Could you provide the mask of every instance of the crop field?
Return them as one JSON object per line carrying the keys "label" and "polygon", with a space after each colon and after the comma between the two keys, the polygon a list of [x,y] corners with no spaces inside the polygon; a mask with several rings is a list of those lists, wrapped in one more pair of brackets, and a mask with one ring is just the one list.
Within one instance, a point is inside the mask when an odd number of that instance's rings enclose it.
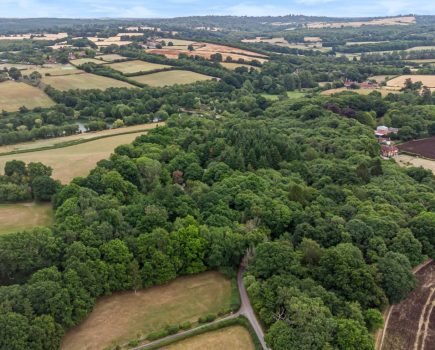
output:
{"label": "crop field", "polygon": [[11,69],[9,68],[14,67],[20,70],[30,69],[38,67],[39,66],[33,65],[22,64],[12,63],[4,63],[0,64],[0,71],[4,70],[5,68],[7,69]]}
{"label": "crop field", "polygon": [[108,136],[113,136],[126,133],[133,133],[155,128],[155,127],[164,125],[164,122],[160,122],[158,123],[153,123],[130,126],[119,128],[93,132],[88,132],[69,136],[46,139],[42,139],[30,142],[27,142],[10,145],[6,145],[0,146],[0,155],[6,153],[16,151],[28,151],[35,149],[47,147],[52,147],[64,143],[74,142],[84,140],[91,140],[95,138],[103,137]]}
{"label": "crop field", "polygon": [[3,169],[6,162],[14,159],[21,160],[25,162],[41,162],[53,168],[53,177],[59,180],[63,183],[69,183],[74,177],[81,176],[86,176],[95,166],[98,161],[108,158],[109,156],[118,145],[131,143],[138,135],[144,134],[142,132],[122,135],[115,135],[111,137],[99,139],[67,147],[38,151],[10,155],[0,156],[0,169]]}
{"label": "crop field", "polygon": [[394,158],[399,164],[403,166],[407,166],[422,167],[431,170],[435,175],[435,161],[433,160],[422,158],[407,155],[403,154],[400,154]]}
{"label": "crop field", "polygon": [[359,21],[337,22],[312,22],[307,24],[307,28],[330,28],[353,27],[360,27],[370,25],[408,25],[416,23],[416,18],[413,16],[397,16],[399,17],[394,17],[375,19],[370,20],[366,21]]}
{"label": "crop field", "polygon": [[398,145],[399,150],[407,152],[435,160],[435,136],[430,138],[410,141],[403,144]]}
{"label": "crop field", "polygon": [[258,70],[260,69],[259,67],[255,67],[247,64],[236,63],[230,62],[222,62],[221,65],[226,68],[231,70],[235,70],[237,68],[241,67],[245,67],[249,70],[252,68],[256,69],[254,70]]}
{"label": "crop field", "polygon": [[146,72],[170,68],[172,67],[168,65],[151,63],[139,60],[128,61],[108,64],[106,65],[113,69],[125,74],[141,72]]}
{"label": "crop field", "polygon": [[428,264],[423,266],[415,273],[418,283],[417,288],[403,301],[399,304],[392,306],[386,319],[383,333],[378,341],[378,350],[433,350],[435,342],[435,313],[432,312],[435,304],[435,262],[433,260]]}
{"label": "crop field", "polygon": [[242,326],[233,326],[209,332],[186,339],[161,348],[158,350],[183,350],[187,349],[192,350],[201,350],[205,349],[212,350],[225,350],[229,349],[236,350],[254,350],[255,348],[251,337],[248,331]]}
{"label": "crop field", "polygon": [[54,105],[54,102],[41,90],[35,87],[20,82],[6,81],[1,83],[0,84],[0,111],[4,110],[7,111],[17,111],[22,106],[32,109],[36,107],[49,107]]}
{"label": "crop field", "polygon": [[42,81],[46,84],[51,86],[59,90],[64,91],[72,89],[81,89],[85,90],[90,89],[99,89],[104,90],[111,87],[134,88],[134,86],[125,82],[110,78],[87,73],[82,74],[78,74],[59,76],[53,76],[43,77]]}
{"label": "crop field", "polygon": [[363,45],[370,44],[376,44],[385,43],[389,41],[359,41],[361,42],[354,41],[356,42],[352,41],[350,42],[346,42],[346,44],[344,45],[349,46]]}
{"label": "crop field", "polygon": [[52,208],[50,204],[22,203],[17,204],[0,204],[0,235],[19,231],[32,228],[36,226],[46,226],[51,224],[53,219]]}
{"label": "crop field", "polygon": [[406,51],[420,51],[431,50],[435,50],[435,46],[415,46],[417,47],[413,47],[405,50]]}
{"label": "crop field", "polygon": [[95,59],[100,60],[100,59],[106,62],[113,62],[113,61],[126,59],[127,58],[117,54],[105,54],[107,55],[96,56]]}
{"label": "crop field", "polygon": [[75,65],[78,66],[87,63],[103,64],[104,62],[100,60],[93,58],[78,58],[80,59],[71,60],[70,62]]}
{"label": "crop field", "polygon": [[168,324],[175,324],[188,321],[196,322],[199,317],[211,312],[216,313],[221,310],[229,307],[231,292],[231,282],[223,275],[216,272],[206,272],[197,275],[180,277],[168,284],[144,289],[137,292],[123,292],[100,298],[96,304],[93,311],[81,325],[70,330],[66,335],[61,346],[61,350],[85,350],[102,349],[112,344],[125,342],[140,335],[145,336],[151,332],[161,330]]}
{"label": "crop field", "polygon": [[390,93],[399,93],[399,91],[391,89],[384,88],[370,89],[348,89],[344,87],[340,87],[342,88],[337,88],[326,90],[321,92],[322,95],[330,95],[342,92],[353,92],[362,95],[368,95],[372,92],[375,91],[380,92],[383,97],[387,96]]}
{"label": "crop field", "polygon": [[70,64],[48,64],[41,66],[37,66],[31,67],[22,71],[22,75],[29,75],[33,72],[36,71],[40,73],[43,77],[47,75],[48,74],[52,76],[57,76],[75,74],[80,74],[84,73],[83,71],[78,69],[72,65]]}
{"label": "crop field", "polygon": [[179,70],[171,70],[173,71],[168,71],[138,76],[130,78],[140,83],[145,84],[156,87],[160,87],[173,85],[178,84],[188,84],[193,83],[199,81],[209,80],[213,78],[213,77],[189,71]]}

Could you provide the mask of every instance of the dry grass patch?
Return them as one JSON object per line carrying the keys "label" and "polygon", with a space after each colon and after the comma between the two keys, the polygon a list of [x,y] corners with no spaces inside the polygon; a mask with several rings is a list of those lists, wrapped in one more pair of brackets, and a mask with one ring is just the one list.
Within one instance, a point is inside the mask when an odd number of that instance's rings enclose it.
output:
{"label": "dry grass patch", "polygon": [[213,78],[209,76],[189,71],[179,70],[171,70],[173,71],[168,71],[138,76],[130,78],[140,83],[145,84],[156,87],[160,87],[173,85],[178,84],[188,84],[193,83],[199,81],[209,80]]}
{"label": "dry grass patch", "polygon": [[106,62],[93,58],[78,58],[80,59],[71,60],[70,62],[75,65],[78,66],[87,63],[102,64]]}
{"label": "dry grass patch", "polygon": [[125,74],[142,72],[146,72],[171,68],[171,66],[162,64],[157,64],[143,61],[139,60],[133,60],[131,61],[113,63],[106,65],[113,69]]}
{"label": "dry grass patch", "polygon": [[40,73],[43,77],[47,74],[54,76],[68,75],[73,74],[78,74],[85,73],[77,68],[70,64],[47,64],[47,65],[31,67],[22,71],[22,75],[29,75],[33,72],[36,71]]}
{"label": "dry grass patch", "polygon": [[113,62],[113,61],[126,59],[127,58],[117,54],[105,54],[107,55],[96,56],[95,58],[99,60],[101,59],[102,60],[106,62]]}
{"label": "dry grass patch", "polygon": [[420,51],[431,50],[435,50],[435,46],[416,46],[418,47],[414,47],[407,49],[405,50],[407,51]]}
{"label": "dry grass patch", "polygon": [[145,335],[163,328],[168,324],[174,324],[188,321],[195,322],[201,316],[210,312],[215,313],[230,306],[231,282],[224,276],[216,272],[206,272],[197,275],[181,277],[166,285],[152,287],[138,292],[128,292],[116,293],[111,296],[99,298],[93,311],[83,323],[68,332],[63,341],[61,349],[66,350],[87,350],[100,349],[115,343],[122,343],[141,335]]}
{"label": "dry grass patch", "polygon": [[400,165],[408,167],[408,166],[421,167],[431,170],[435,175],[435,161],[433,160],[416,157],[402,154],[394,158]]}
{"label": "dry grass patch", "polygon": [[30,229],[36,226],[47,226],[51,224],[53,220],[52,206],[46,203],[42,204],[30,203],[19,203],[17,204],[0,204],[0,235],[20,231],[27,229]]}
{"label": "dry grass patch", "polygon": [[316,22],[308,23],[307,26],[309,28],[331,28],[352,27],[360,27],[370,25],[383,25],[381,26],[390,25],[408,25],[416,23],[416,18],[413,16],[396,16],[398,17],[378,18],[366,21],[329,22]]}
{"label": "dry grass patch", "polygon": [[256,69],[254,70],[258,70],[260,69],[259,67],[255,67],[247,64],[236,63],[230,62],[221,62],[220,64],[224,67],[231,70],[235,70],[237,68],[241,67],[245,67],[249,70],[252,68]]}
{"label": "dry grass patch", "polygon": [[170,345],[160,348],[160,350],[201,350],[205,349],[212,350],[226,350],[230,349],[235,350],[254,350],[255,346],[249,333],[243,326],[237,325],[206,333],[183,340]]}
{"label": "dry grass patch", "polygon": [[384,88],[374,89],[348,89],[344,87],[340,87],[342,88],[337,88],[326,90],[321,92],[322,95],[330,95],[342,92],[353,92],[362,95],[369,95],[371,92],[376,91],[381,93],[382,97],[386,96],[390,93],[397,93],[400,91],[393,90],[389,90]]}
{"label": "dry grass patch", "polygon": [[125,82],[110,78],[96,75],[88,73],[79,74],[59,76],[51,76],[43,77],[42,81],[46,84],[51,86],[59,90],[64,91],[72,89],[99,89],[104,90],[111,87],[130,88],[134,88],[134,86]]}
{"label": "dry grass patch", "polygon": [[54,103],[42,90],[24,83],[11,81],[7,81],[0,83],[0,111],[4,110],[7,111],[17,111],[20,107],[24,106],[30,109],[37,107],[49,107],[54,105]]}
{"label": "dry grass patch", "polygon": [[402,75],[390,80],[387,82],[387,86],[396,87],[400,87],[400,88],[404,87],[406,79],[410,79],[413,81],[411,82],[416,82],[420,81],[424,84],[423,85],[431,88],[435,88],[435,75]]}

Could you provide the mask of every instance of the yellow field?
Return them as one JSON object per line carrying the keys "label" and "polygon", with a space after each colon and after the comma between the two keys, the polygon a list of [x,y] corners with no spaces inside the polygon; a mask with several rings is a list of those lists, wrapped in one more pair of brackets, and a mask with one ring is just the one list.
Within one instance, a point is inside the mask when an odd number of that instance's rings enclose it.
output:
{"label": "yellow field", "polygon": [[118,145],[130,143],[138,136],[144,133],[142,132],[132,134],[120,135],[96,140],[72,146],[62,148],[3,156],[0,156],[0,169],[3,169],[6,162],[14,159],[21,160],[25,162],[41,162],[53,168],[53,177],[59,180],[63,183],[67,183],[77,176],[86,176],[95,166],[98,161],[109,157],[109,156]]}
{"label": "yellow field", "polygon": [[137,132],[149,129],[152,129],[158,126],[162,126],[166,123],[160,122],[156,123],[143,124],[125,127],[94,132],[88,132],[69,136],[53,138],[49,139],[43,139],[30,142],[26,142],[17,144],[0,146],[0,154],[15,151],[19,151],[30,150],[45,147],[51,147],[62,143],[74,141],[84,140],[88,140],[104,136],[111,136],[124,133],[131,132]]}
{"label": "yellow field", "polygon": [[353,27],[360,27],[370,25],[408,25],[413,24],[417,21],[414,16],[400,16],[396,17],[384,18],[379,18],[371,20],[365,21],[359,21],[337,22],[312,22],[307,24],[307,28],[330,28]]}
{"label": "yellow field", "polygon": [[48,65],[41,66],[37,66],[22,70],[22,75],[29,75],[33,72],[36,71],[40,73],[43,77],[47,74],[54,76],[66,75],[73,74],[78,74],[85,73],[72,65],[70,64],[46,64]]}
{"label": "yellow field", "polygon": [[71,60],[70,62],[75,65],[78,66],[87,63],[103,64],[104,62],[100,60],[92,58],[78,58],[80,59]]}
{"label": "yellow field", "polygon": [[406,50],[407,51],[420,51],[431,50],[435,50],[435,46],[416,46],[418,47],[413,47]]}
{"label": "yellow field", "polygon": [[340,88],[338,88],[326,90],[321,92],[322,95],[330,95],[346,91],[349,92],[353,92],[362,95],[367,95],[374,91],[376,91],[380,92],[383,97],[387,96],[390,93],[398,93],[398,91],[394,90],[389,90],[385,88],[373,89],[348,89],[344,87]]}
{"label": "yellow field", "polygon": [[0,204],[0,235],[20,231],[27,229],[30,229],[36,226],[46,226],[52,224],[53,216],[51,204],[19,203],[20,204]]}
{"label": "yellow field", "polygon": [[354,46],[359,45],[374,44],[385,43],[389,41],[362,41],[360,42],[346,42],[345,46]]}
{"label": "yellow field", "polygon": [[21,106],[25,106],[30,109],[37,107],[49,107],[54,105],[54,103],[42,90],[24,83],[11,81],[7,81],[0,83],[0,111],[4,110],[7,111],[17,111]]}
{"label": "yellow field", "polygon": [[402,88],[405,84],[405,80],[409,78],[414,82],[422,81],[423,85],[431,88],[435,88],[435,75],[402,75],[390,80],[387,82],[387,86],[392,87],[398,87]]}
{"label": "yellow field", "polygon": [[368,80],[374,80],[378,83],[381,83],[388,80],[392,78],[394,78],[394,76],[382,75],[378,75],[376,76],[372,76],[367,79]]}
{"label": "yellow field", "polygon": [[210,312],[215,313],[230,306],[231,282],[226,277],[216,272],[207,272],[196,275],[181,277],[166,285],[152,287],[136,292],[128,292],[116,293],[111,296],[100,298],[89,317],[80,325],[69,331],[66,335],[61,346],[61,350],[100,350],[112,344],[125,342],[164,328],[168,324],[175,324],[188,321],[195,322],[200,317]]}
{"label": "yellow field", "polygon": [[224,67],[231,70],[235,70],[237,68],[241,67],[245,67],[249,70],[252,68],[256,69],[254,70],[258,70],[260,69],[259,67],[255,67],[250,65],[237,63],[229,62],[221,62],[220,64]]}
{"label": "yellow field", "polygon": [[403,166],[407,166],[422,167],[431,170],[435,175],[435,161],[427,159],[412,156],[401,154],[394,158],[399,164]]}
{"label": "yellow field", "polygon": [[161,348],[158,350],[201,350],[205,349],[210,350],[225,350],[229,349],[236,350],[254,350],[255,346],[249,333],[244,327],[238,325],[228,327],[189,338]]}
{"label": "yellow field", "polygon": [[88,73],[82,73],[84,74],[79,74],[60,76],[53,76],[43,77],[42,81],[46,84],[51,86],[59,90],[64,91],[72,89],[99,89],[104,90],[108,88],[113,87],[134,88],[134,86],[125,82],[106,77],[96,75]]}
{"label": "yellow field", "polygon": [[112,63],[107,65],[113,69],[125,74],[141,72],[146,72],[150,71],[166,69],[167,68],[171,68],[171,66],[167,65],[151,63],[139,60],[134,60],[132,61],[120,62],[116,63]]}
{"label": "yellow field", "polygon": [[156,87],[160,87],[173,85],[178,84],[188,84],[193,83],[199,81],[209,80],[213,78],[209,76],[189,71],[177,70],[169,71],[155,73],[146,75],[137,76],[130,78],[140,83],[145,84]]}

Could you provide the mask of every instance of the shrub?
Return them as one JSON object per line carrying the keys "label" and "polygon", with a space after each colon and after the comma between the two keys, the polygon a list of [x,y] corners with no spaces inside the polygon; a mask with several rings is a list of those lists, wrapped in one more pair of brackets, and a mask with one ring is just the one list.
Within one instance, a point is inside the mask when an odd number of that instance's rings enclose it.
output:
{"label": "shrub", "polygon": [[165,331],[170,335],[172,334],[176,334],[179,330],[180,328],[181,327],[177,324],[173,325],[169,325],[165,327]]}
{"label": "shrub", "polygon": [[128,346],[133,347],[138,346],[139,344],[139,340],[137,339],[133,339],[129,341]]}
{"label": "shrub", "polygon": [[211,322],[215,320],[217,316],[215,315],[217,314],[210,313],[206,315],[206,322]]}
{"label": "shrub", "polygon": [[148,335],[146,339],[150,341],[153,341],[167,336],[168,334],[166,330],[163,330],[159,331],[153,332],[149,334]]}
{"label": "shrub", "polygon": [[180,329],[185,330],[189,329],[193,326],[192,325],[189,321],[187,321],[180,324]]}

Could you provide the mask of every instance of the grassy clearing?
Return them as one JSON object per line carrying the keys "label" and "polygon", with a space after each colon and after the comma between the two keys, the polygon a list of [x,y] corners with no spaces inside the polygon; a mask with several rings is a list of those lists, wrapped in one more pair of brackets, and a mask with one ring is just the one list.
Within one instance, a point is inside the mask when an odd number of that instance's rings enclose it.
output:
{"label": "grassy clearing", "polygon": [[132,61],[121,62],[108,64],[108,66],[115,70],[119,71],[122,73],[127,74],[141,72],[146,72],[171,68],[171,66],[167,65],[151,63],[139,60],[134,60]]}
{"label": "grassy clearing", "polygon": [[36,226],[46,226],[51,224],[53,219],[51,204],[22,203],[17,204],[0,204],[0,235],[19,231],[32,228]]}
{"label": "grassy clearing", "polygon": [[226,68],[231,70],[235,70],[237,68],[241,67],[245,67],[249,70],[252,68],[256,69],[254,70],[258,70],[260,69],[259,67],[255,67],[247,64],[236,63],[230,62],[222,62],[221,65]]}
{"label": "grassy clearing", "polygon": [[[305,94],[304,92],[296,91],[289,91],[288,90],[287,95],[290,99],[295,99],[300,98],[305,96]],[[265,94],[261,94],[263,97],[267,99],[272,101],[276,101],[279,99],[279,95]]]}
{"label": "grassy clearing", "polygon": [[403,154],[398,155],[400,156],[395,157],[395,159],[398,163],[399,165],[407,167],[410,166],[418,167],[422,167],[431,170],[435,175],[435,161],[433,160],[411,156]]}
{"label": "grassy clearing", "polygon": [[131,79],[143,84],[145,84],[156,87],[160,87],[173,85],[178,84],[188,84],[193,83],[199,81],[209,80],[214,78],[209,76],[189,71],[179,70],[175,70],[171,71],[168,71],[133,77]]}
{"label": "grassy clearing", "polygon": [[64,75],[84,73],[84,72],[78,69],[77,68],[70,64],[50,64],[52,65],[37,66],[26,69],[22,71],[22,75],[29,75],[33,72],[36,71],[40,73],[43,77],[47,74],[54,76],[59,76]]}
{"label": "grassy clearing", "polygon": [[369,95],[371,92],[376,91],[381,93],[382,97],[386,96],[390,93],[399,93],[399,91],[382,88],[378,89],[352,89],[350,90],[344,87],[340,88],[338,88],[326,90],[321,92],[322,95],[330,95],[342,92],[351,92],[356,93],[362,95]]}
{"label": "grassy clearing", "polygon": [[32,109],[36,107],[49,107],[54,105],[54,102],[41,90],[35,87],[20,82],[7,81],[0,83],[0,110],[11,111],[17,111],[22,106]]}
{"label": "grassy clearing", "polygon": [[6,162],[14,159],[21,160],[25,162],[41,162],[53,168],[53,177],[59,180],[63,183],[69,183],[74,177],[81,176],[86,176],[90,170],[94,168],[97,162],[108,157],[118,145],[130,143],[138,136],[144,133],[142,132],[122,135],[117,135],[67,147],[24,153],[0,156],[0,169],[3,169]]}
{"label": "grassy clearing", "polygon": [[254,350],[255,347],[251,337],[247,329],[240,325],[236,325],[213,331],[180,341],[171,345],[160,348],[162,350],[183,350],[187,349],[192,350],[199,350],[203,349],[216,350],[225,350],[229,349],[238,350]]}
{"label": "grassy clearing", "polygon": [[76,59],[71,61],[69,61],[73,64],[77,66],[87,63],[89,63],[102,64],[106,62],[97,59],[91,58],[78,58],[80,59]]}
{"label": "grassy clearing", "polygon": [[428,87],[433,88],[435,87],[435,75],[402,75],[390,80],[387,82],[387,86],[396,87],[403,87],[405,84],[405,80],[411,78],[412,82],[416,82],[420,81],[424,84],[423,85]]}
{"label": "grassy clearing", "polygon": [[82,74],[78,74],[62,76],[53,76],[43,77],[42,81],[46,84],[51,86],[59,90],[64,91],[72,89],[80,89],[84,90],[91,89],[99,89],[104,90],[111,87],[134,88],[134,86],[125,82],[106,77],[96,75],[88,73],[84,73]]}
{"label": "grassy clearing", "polygon": [[106,62],[113,62],[113,61],[126,59],[126,57],[116,54],[105,54],[107,55],[96,56],[95,58],[99,60],[102,60]]}
{"label": "grassy clearing", "polygon": [[137,293],[131,292],[116,293],[111,296],[100,298],[89,317],[79,326],[69,331],[66,335],[61,346],[62,350],[100,349],[115,343],[122,343],[134,338],[163,328],[168,324],[174,324],[187,321],[194,322],[200,317],[210,312],[215,313],[229,307],[231,294],[231,281],[224,276],[216,272],[206,272],[197,275],[181,277],[166,285],[158,286],[142,290]]}

